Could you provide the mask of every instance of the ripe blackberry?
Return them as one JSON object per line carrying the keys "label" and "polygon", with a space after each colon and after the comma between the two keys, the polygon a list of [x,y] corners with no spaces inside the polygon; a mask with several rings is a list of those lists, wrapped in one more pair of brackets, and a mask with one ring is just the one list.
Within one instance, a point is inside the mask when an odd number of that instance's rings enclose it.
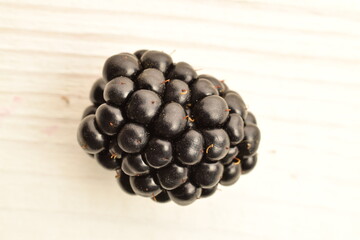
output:
{"label": "ripe blackberry", "polygon": [[186,62],[175,63],[168,54],[158,51],[138,50],[134,54],[122,53],[113,56],[106,60],[103,70],[103,78],[96,81],[90,92],[91,105],[85,109],[78,130],[77,137],[79,144],[85,152],[92,156],[106,169],[115,170],[119,185],[127,193],[150,198],[157,202],[167,202],[171,200],[180,205],[188,205],[197,199],[207,197],[215,193],[219,185],[229,186],[235,183],[241,175],[250,172],[257,163],[257,151],[260,140],[260,133],[255,116],[247,110],[245,103],[238,93],[230,90],[225,83],[209,75],[197,75],[196,71]]}

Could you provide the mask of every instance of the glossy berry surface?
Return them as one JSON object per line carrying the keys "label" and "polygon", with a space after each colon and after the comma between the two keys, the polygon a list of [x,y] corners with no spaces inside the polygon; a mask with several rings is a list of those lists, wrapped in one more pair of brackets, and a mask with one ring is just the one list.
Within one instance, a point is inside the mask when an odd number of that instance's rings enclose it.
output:
{"label": "glossy berry surface", "polygon": [[119,146],[124,152],[129,153],[135,153],[139,152],[146,146],[148,139],[148,133],[145,128],[141,125],[134,123],[129,123],[125,125],[124,125],[122,129],[120,131],[117,138],[118,138],[118,144]]}
{"label": "glossy berry surface", "polygon": [[225,129],[227,133],[229,136],[230,141],[232,145],[236,145],[240,143],[243,140],[244,136],[244,121],[240,115],[235,113],[231,113],[229,116],[229,120],[228,121],[225,125]]}
{"label": "glossy berry surface", "polygon": [[238,145],[239,151],[240,156],[251,156],[255,154],[259,146],[261,136],[259,128],[255,124],[249,123],[245,126],[244,131],[244,138],[242,142]]}
{"label": "glossy berry surface", "polygon": [[160,184],[163,188],[167,190],[171,190],[176,188],[185,183],[188,177],[188,168],[186,167],[180,166],[176,164],[170,164],[170,165],[159,170],[158,170],[157,174]]}
{"label": "glossy berry surface", "polygon": [[97,109],[98,108],[94,105],[89,105],[91,106],[86,107],[84,111],[83,112],[82,119],[89,115],[94,114],[95,114],[95,113]]}
{"label": "glossy berry surface", "polygon": [[191,86],[191,102],[195,103],[207,96],[215,95],[219,95],[219,93],[217,89],[213,84],[212,82],[206,79],[202,78],[199,79],[194,81]]}
{"label": "glossy berry surface", "polygon": [[180,205],[188,205],[192,203],[196,200],[200,198],[202,189],[195,186],[190,182],[185,183],[179,187],[173,190],[168,192],[170,199],[174,201],[176,203]]}
{"label": "glossy berry surface", "polygon": [[113,79],[105,86],[103,94],[104,100],[108,103],[118,106],[122,106],[125,102],[130,94],[134,91],[135,87],[133,81],[126,77],[118,77]]}
{"label": "glossy berry surface", "polygon": [[144,161],[141,155],[142,154],[126,154],[122,160],[122,163],[121,168],[123,172],[130,176],[138,176],[147,174],[150,172],[150,168]]}
{"label": "glossy berry surface", "polygon": [[199,128],[211,128],[218,127],[225,123],[228,117],[229,113],[229,109],[226,101],[222,97],[218,96],[207,96],[197,103],[195,104],[193,112],[194,116],[197,121],[196,123]]}
{"label": "glossy berry surface", "polygon": [[163,52],[151,50],[144,52],[141,56],[141,61],[143,68],[155,68],[159,70],[164,73],[167,72],[168,68],[172,65],[172,58],[167,54]]}
{"label": "glossy berry surface", "polygon": [[137,74],[141,67],[140,63],[136,56],[131,54],[125,53],[119,53],[121,54],[114,55],[107,59],[103,67],[103,77],[105,81],[110,81],[116,77],[122,76],[131,78]]}
{"label": "glossy berry surface", "polygon": [[156,132],[160,137],[167,138],[175,137],[176,136],[183,132],[186,126],[186,113],[184,109],[180,104],[175,102],[171,102],[171,103],[166,104],[159,114],[153,125],[153,126],[157,128]]}
{"label": "glossy berry surface", "polygon": [[184,105],[188,100],[190,95],[188,94],[189,90],[190,92],[188,84],[181,80],[174,79],[168,83],[167,84],[165,92],[164,101],[167,102],[176,102],[182,105]]}
{"label": "glossy berry surface", "polygon": [[83,148],[85,152],[92,154],[98,153],[105,149],[106,144],[107,140],[106,136],[100,132],[100,131],[96,125],[95,120],[95,115],[89,115],[83,119],[78,127],[77,138],[79,145]]}
{"label": "glossy berry surface", "polygon": [[99,105],[105,102],[103,95],[103,93],[106,83],[104,80],[100,78],[96,81],[95,82],[92,87],[90,91],[90,100],[93,104],[98,106]]}
{"label": "glossy berry surface", "polygon": [[239,94],[235,92],[231,91],[227,91],[229,92],[225,93],[224,98],[228,106],[231,111],[231,113],[235,113],[240,114],[240,116],[244,119],[246,119],[247,115],[247,108],[243,100]]}
{"label": "glossy berry surface", "polygon": [[215,187],[209,188],[203,188],[201,194],[201,198],[205,198],[210,196],[214,194],[216,192],[218,185],[213,186]]}
{"label": "glossy berry surface", "polygon": [[174,65],[170,71],[169,75],[168,76],[169,79],[178,79],[184,81],[185,83],[189,83],[196,79],[197,78],[197,74],[193,67],[187,63],[183,62],[180,62]]}
{"label": "glossy berry surface", "polygon": [[134,55],[140,60],[143,54],[149,50],[145,49],[142,49],[140,50],[136,50],[138,51],[134,52]]}
{"label": "glossy berry surface", "polygon": [[155,116],[158,112],[162,103],[160,97],[154,92],[149,90],[141,89],[132,94],[127,105],[127,117],[137,123],[146,124],[150,123]]}
{"label": "glossy berry surface", "polygon": [[130,179],[130,184],[133,190],[137,195],[145,197],[154,197],[160,193],[162,191],[160,187],[155,181],[153,177],[149,175],[144,175],[146,176],[131,176]]}
{"label": "glossy berry surface", "polygon": [[223,165],[227,165],[231,163],[236,158],[239,153],[238,147],[236,146],[231,146],[227,154],[224,158],[221,159],[221,161]]}
{"label": "glossy berry surface", "polygon": [[130,184],[130,177],[120,170],[117,170],[117,172],[116,177],[119,185],[122,190],[129,194],[134,195],[135,193]]}
{"label": "glossy berry surface", "polygon": [[138,88],[151,90],[155,92],[160,95],[162,95],[166,86],[163,83],[165,80],[163,73],[157,69],[153,68],[148,68],[143,71],[138,77],[136,83],[138,87]]}
{"label": "glossy berry surface", "polygon": [[240,178],[241,172],[241,165],[237,162],[233,162],[230,164],[225,166],[224,169],[223,175],[221,180],[220,183],[221,184],[225,186],[229,186],[234,184]]}
{"label": "glossy berry surface", "polygon": [[246,174],[252,170],[256,165],[257,161],[257,154],[256,154],[252,156],[243,157],[241,160],[241,164],[242,174]]}
{"label": "glossy berry surface", "polygon": [[118,133],[120,129],[120,127],[125,123],[124,118],[120,109],[116,107],[104,103],[97,108],[95,115],[97,125],[101,131],[102,132],[108,135],[114,135]]}
{"label": "glossy berry surface", "polygon": [[196,130],[190,129],[184,133],[181,139],[175,143],[176,153],[175,157],[176,155],[177,160],[186,165],[192,165],[196,164],[200,162],[203,156],[204,152],[204,139],[202,134]]}
{"label": "glossy berry surface", "polygon": [[218,162],[212,163],[202,162],[195,167],[194,182],[199,186],[202,188],[207,189],[212,188],[218,184],[223,175],[224,167],[221,163],[222,162]]}
{"label": "glossy berry surface", "polygon": [[163,191],[154,197],[152,197],[152,201],[153,200],[156,202],[161,203],[165,203],[170,201],[169,195],[168,195],[167,191],[163,190]]}
{"label": "glossy berry surface", "polygon": [[220,95],[224,95],[227,90],[227,87],[223,81],[221,81],[210,75],[204,74],[198,76],[199,79],[206,79],[210,81],[218,91]]}
{"label": "glossy berry surface", "polygon": [[118,169],[120,166],[121,168],[121,155],[114,155],[111,151],[105,150],[94,155],[95,158],[100,165],[107,169],[111,170]]}
{"label": "glossy berry surface", "polygon": [[147,162],[150,167],[155,168],[155,169],[164,167],[172,161],[173,157],[173,151],[171,142],[162,139],[156,138],[152,138],[149,142],[145,151],[144,150],[144,155]]}
{"label": "glossy berry surface", "polygon": [[198,199],[210,197],[221,187],[235,184],[242,174],[247,174],[255,168],[258,158],[257,152],[261,136],[254,114],[248,111],[245,103],[239,94],[230,90],[224,81],[207,74],[198,75],[192,66],[185,62],[175,63],[168,53],[151,50],[139,50],[134,53],[122,53],[114,55],[107,59],[103,67],[103,76],[94,83],[90,91],[90,101],[93,103],[84,110],[77,134],[78,143],[86,153],[92,156],[105,169],[116,171],[116,178],[121,189],[128,194],[149,198],[158,203],[173,202],[182,206],[191,204]]}

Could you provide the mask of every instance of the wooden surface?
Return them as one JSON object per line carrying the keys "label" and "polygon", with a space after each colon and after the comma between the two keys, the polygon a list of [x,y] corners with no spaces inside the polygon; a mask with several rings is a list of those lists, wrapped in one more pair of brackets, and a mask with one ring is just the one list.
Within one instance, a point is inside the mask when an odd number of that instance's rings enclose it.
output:
{"label": "wooden surface", "polygon": [[[356,0],[318,0],[296,1],[279,0],[237,1],[117,1],[93,1],[0,0],[0,239],[262,239],[360,239],[360,154],[359,150],[360,122],[360,2]],[[89,104],[88,93],[93,81],[99,76],[106,57],[118,52],[133,51],[140,48],[158,49],[171,53],[175,61],[186,60],[203,73],[209,73],[225,80],[230,87],[239,91],[257,117],[262,134],[258,165],[252,174],[243,176],[234,187],[222,187],[213,197],[198,201],[189,207],[180,207],[174,204],[161,205],[144,198],[125,195],[117,186],[113,173],[100,168],[96,162],[84,154],[76,141],[76,131],[82,111]]]}

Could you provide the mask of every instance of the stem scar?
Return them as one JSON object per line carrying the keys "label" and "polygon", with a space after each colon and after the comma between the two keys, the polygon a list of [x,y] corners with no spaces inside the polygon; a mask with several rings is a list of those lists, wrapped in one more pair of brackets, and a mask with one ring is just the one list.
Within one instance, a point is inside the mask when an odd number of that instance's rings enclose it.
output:
{"label": "stem scar", "polygon": [[164,84],[171,81],[169,80],[171,79],[168,79],[162,82],[162,84]]}
{"label": "stem scar", "polygon": [[237,165],[241,163],[241,159],[239,158],[234,158],[234,164]]}
{"label": "stem scar", "polygon": [[186,116],[182,119],[187,119],[192,122],[196,121],[188,115]]}
{"label": "stem scar", "polygon": [[212,144],[207,147],[205,152],[208,153],[210,149],[214,147],[214,144]]}

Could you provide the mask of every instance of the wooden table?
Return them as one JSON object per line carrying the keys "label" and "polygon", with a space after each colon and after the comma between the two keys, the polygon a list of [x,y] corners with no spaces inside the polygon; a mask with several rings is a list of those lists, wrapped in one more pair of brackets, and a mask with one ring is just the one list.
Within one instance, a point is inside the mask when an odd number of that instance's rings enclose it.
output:
{"label": "wooden table", "polygon": [[[323,0],[289,1],[284,0],[232,1],[144,1],[93,0],[89,1],[1,0],[0,6],[0,239],[219,239],[360,239],[360,152],[358,148],[360,143],[360,2],[356,0]],[[100,76],[103,63],[108,56],[123,51],[134,51],[141,48],[159,49],[172,54],[174,61],[186,60],[197,68],[200,73],[209,73],[225,80],[230,87],[240,92],[252,111],[257,115],[262,134],[258,165],[252,173],[242,177],[234,187],[223,187],[211,198],[198,201],[187,207],[180,207],[174,204],[157,204],[148,199],[126,195],[117,186],[113,173],[100,168],[96,162],[83,153],[76,140],[76,131],[82,111],[89,103],[88,92],[95,79]]]}

